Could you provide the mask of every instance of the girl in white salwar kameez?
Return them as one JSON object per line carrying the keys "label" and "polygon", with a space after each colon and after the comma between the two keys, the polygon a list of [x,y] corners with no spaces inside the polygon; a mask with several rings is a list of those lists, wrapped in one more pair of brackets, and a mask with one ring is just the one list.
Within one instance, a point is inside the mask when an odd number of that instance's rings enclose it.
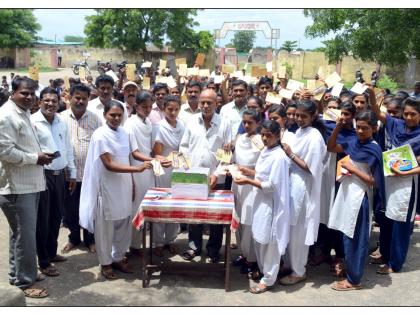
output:
{"label": "girl in white salwar kameez", "polygon": [[[234,265],[241,266],[241,273],[249,273],[256,269],[257,265],[254,244],[252,237],[251,230],[254,197],[255,193],[251,185],[237,185],[234,181],[232,184],[232,191],[235,197],[235,209],[237,214],[240,219],[240,225],[236,233],[236,240],[239,245],[242,254],[234,260]],[[238,169],[246,176],[247,169],[255,170],[255,166],[261,151],[264,147],[261,137],[257,132],[263,117],[256,111],[247,109],[242,116],[242,125],[246,133],[239,135],[236,140],[233,161],[238,164]],[[254,179],[253,175],[249,178]]]}
{"label": "girl in white salwar kameez", "polygon": [[306,280],[306,266],[308,258],[309,246],[313,245],[317,238],[320,221],[320,207],[321,187],[320,182],[322,177],[323,163],[326,152],[326,145],[320,132],[317,128],[321,130],[325,127],[318,119],[317,107],[314,102],[308,100],[304,100],[297,103],[296,118],[299,128],[296,132],[294,140],[292,145],[282,144],[285,152],[291,160],[291,173],[290,177],[291,187],[290,195],[291,199],[291,217],[290,240],[284,260],[284,268],[291,269],[292,274],[280,279],[280,283],[284,285],[290,285]]}
{"label": "girl in white salwar kameez", "polygon": [[88,151],[81,190],[80,207],[80,225],[90,232],[95,234],[96,248],[98,259],[101,266],[101,274],[108,279],[116,279],[113,268],[126,273],[132,273],[124,256],[130,244],[130,239],[132,207],[132,178],[130,173],[141,172],[153,166],[149,161],[139,166],[129,166],[129,155],[137,159],[143,159],[137,148],[137,143],[120,125],[123,119],[124,109],[120,103],[112,101],[104,109],[105,125],[97,129],[92,136]]}
{"label": "girl in white salwar kameez", "polygon": [[[153,154],[157,159],[165,159],[170,153],[174,151],[178,152],[180,143],[184,132],[184,124],[177,117],[179,113],[181,104],[179,98],[175,96],[170,95],[165,97],[164,102],[164,109],[165,119],[161,120],[156,126],[154,141]],[[155,255],[162,257],[164,247],[168,248],[171,254],[177,254],[177,249],[174,243],[178,233],[179,228],[179,224],[173,223],[153,223],[154,230],[153,239],[155,247],[153,251]],[[170,167],[165,169],[165,174],[156,177],[156,187],[171,188],[171,183],[172,167]]]}
{"label": "girl in white salwar kameez", "polygon": [[[151,157],[152,151],[152,123],[148,117],[151,111],[153,102],[151,93],[142,90],[136,97],[136,103],[134,107],[136,114],[131,116],[124,125],[124,128],[130,136],[134,137],[137,143],[139,152],[144,155],[143,161],[150,161],[154,158]],[[132,217],[135,216],[144,197],[148,189],[155,187],[155,177],[152,169],[148,169],[141,173],[133,173],[134,197],[132,209]],[[141,247],[142,233],[133,227],[132,228],[130,253],[138,253]],[[144,163],[130,156],[130,164],[136,166],[141,165]]]}
{"label": "girl in white salwar kameez", "polygon": [[248,184],[254,186],[255,197],[253,207],[252,228],[252,232],[258,265],[263,274],[262,278],[257,285],[250,288],[250,292],[256,294],[262,293],[272,288],[275,284],[280,266],[280,260],[286,249],[289,238],[290,218],[290,201],[289,162],[279,143],[280,127],[277,122],[271,121],[265,121],[262,125],[261,136],[265,147],[262,151],[259,157],[254,172],[255,180],[245,176],[234,178],[235,184],[242,185]]}

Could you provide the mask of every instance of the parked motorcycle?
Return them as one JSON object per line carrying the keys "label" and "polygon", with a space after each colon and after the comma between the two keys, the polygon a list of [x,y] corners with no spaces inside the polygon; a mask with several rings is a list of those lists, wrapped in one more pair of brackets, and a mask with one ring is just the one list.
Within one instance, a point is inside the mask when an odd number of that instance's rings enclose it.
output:
{"label": "parked motorcycle", "polygon": [[83,62],[78,62],[74,63],[72,67],[71,68],[73,72],[75,75],[79,75],[79,70],[81,67],[85,68],[85,72],[87,75],[91,75],[90,69],[86,58]]}
{"label": "parked motorcycle", "polygon": [[105,74],[107,71],[112,70],[113,70],[112,67],[111,62],[112,64],[112,58],[111,60],[106,62],[101,62],[99,59],[97,62],[98,67],[98,71],[100,75]]}

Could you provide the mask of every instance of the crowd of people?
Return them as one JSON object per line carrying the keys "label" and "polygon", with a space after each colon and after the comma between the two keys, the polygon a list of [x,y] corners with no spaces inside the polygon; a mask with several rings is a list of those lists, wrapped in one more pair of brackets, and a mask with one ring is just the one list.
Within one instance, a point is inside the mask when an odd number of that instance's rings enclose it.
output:
{"label": "crowd of people", "polygon": [[[235,197],[235,210],[241,222],[235,239],[241,254],[231,262],[256,283],[248,289],[256,295],[271,289],[275,284],[290,285],[306,281],[307,265],[330,264],[332,275],[345,278],[333,283],[331,288],[341,291],[361,289],[366,260],[379,264],[378,274],[400,272],[405,262],[416,215],[419,211],[419,166],[407,171],[393,169],[394,176],[384,177],[382,152],[408,143],[420,163],[420,82],[416,83],[412,96],[405,92],[385,93],[379,102],[372,85],[368,85],[366,93],[356,94],[344,88],[336,98],[327,87],[319,100],[306,88],[295,90],[291,99],[283,98],[277,104],[268,102],[267,95],[286,89],[287,79],[281,79],[274,85],[272,76],[261,76],[255,85],[225,74],[223,82],[216,84],[213,75],[221,73],[219,67],[210,77],[176,77],[177,87],[151,81],[151,89],[142,89],[142,80],[128,81],[122,70],[118,81],[107,75],[83,78],[70,78],[68,88],[62,78],[52,80],[46,88],[26,76],[13,76],[9,87],[3,85],[0,112],[0,205],[10,225],[9,260],[9,282],[23,290],[27,297],[40,298],[48,296],[47,290],[36,283],[46,277],[60,276],[57,264],[68,259],[58,253],[58,237],[61,224],[69,230],[68,241],[62,250],[64,255],[83,243],[91,254],[97,253],[101,275],[110,280],[118,278],[116,271],[132,273],[127,257],[140,254],[141,234],[131,223],[148,189],[155,187],[170,187],[173,166],[167,155],[176,150],[188,157],[192,166],[210,168],[210,188],[232,190]],[[223,226],[213,224],[208,227],[198,224],[154,223],[153,254],[162,258],[166,250],[189,261],[202,254],[203,234],[208,229],[207,254],[209,263],[219,263],[223,236]],[[217,149],[233,152],[232,163],[237,166],[238,174],[220,172]],[[379,248],[369,254],[369,239],[373,220],[380,228]],[[188,247],[182,252],[174,243],[181,230],[188,231]],[[324,119],[322,113],[328,109],[340,109],[336,122]],[[347,174],[337,181],[337,161],[349,156],[341,165]],[[164,167],[165,174],[157,177],[153,170],[153,162]]]}

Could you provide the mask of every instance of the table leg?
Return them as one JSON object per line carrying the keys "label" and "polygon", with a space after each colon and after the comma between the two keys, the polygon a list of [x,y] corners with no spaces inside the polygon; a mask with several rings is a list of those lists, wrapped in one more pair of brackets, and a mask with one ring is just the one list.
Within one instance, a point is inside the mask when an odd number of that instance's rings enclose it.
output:
{"label": "table leg", "polygon": [[226,236],[225,255],[225,290],[226,292],[230,291],[230,251],[231,237],[231,233],[230,226],[228,225],[226,225]]}
{"label": "table leg", "polygon": [[149,224],[149,237],[150,237],[149,241],[150,257],[150,265],[153,265],[153,247],[153,224],[151,221]]}
{"label": "table leg", "polygon": [[146,239],[147,231],[146,224],[147,224],[145,221],[143,228],[142,235],[143,233],[142,246],[143,250],[142,255],[142,271],[143,275],[142,286],[144,289],[147,285],[147,281],[148,273],[147,275],[146,256],[146,250],[147,252],[146,243]]}

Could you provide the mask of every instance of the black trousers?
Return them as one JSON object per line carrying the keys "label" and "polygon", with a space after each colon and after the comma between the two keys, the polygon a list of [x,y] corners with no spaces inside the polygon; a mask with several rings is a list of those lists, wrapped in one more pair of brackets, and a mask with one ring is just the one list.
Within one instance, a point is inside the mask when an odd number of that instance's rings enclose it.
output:
{"label": "black trousers", "polygon": [[[81,242],[79,219],[79,208],[81,188],[82,182],[77,182],[76,188],[72,194],[70,192],[68,189],[68,182],[66,185],[65,201],[64,214],[64,221],[70,231],[69,237],[69,242],[76,246],[80,244]],[[90,245],[95,243],[94,238],[94,234],[90,233],[85,229],[83,229],[83,240],[86,246],[90,246]]]}
{"label": "black trousers", "polygon": [[40,198],[38,208],[37,225],[36,238],[38,262],[40,268],[45,268],[51,263],[51,259],[55,257],[57,253],[58,242],[57,242],[64,206],[65,175],[63,170],[59,175],[54,175],[52,170],[44,170],[47,189],[40,193]]}
{"label": "black trousers", "polygon": [[[223,240],[223,225],[210,224],[210,234],[209,239],[206,246],[209,257],[218,257]],[[196,255],[200,255],[202,250],[203,228],[203,224],[189,224],[189,243],[191,249],[195,250]],[[215,189],[224,189],[225,185],[223,184],[218,184]],[[193,243],[195,248],[196,249],[192,248],[191,243]]]}

